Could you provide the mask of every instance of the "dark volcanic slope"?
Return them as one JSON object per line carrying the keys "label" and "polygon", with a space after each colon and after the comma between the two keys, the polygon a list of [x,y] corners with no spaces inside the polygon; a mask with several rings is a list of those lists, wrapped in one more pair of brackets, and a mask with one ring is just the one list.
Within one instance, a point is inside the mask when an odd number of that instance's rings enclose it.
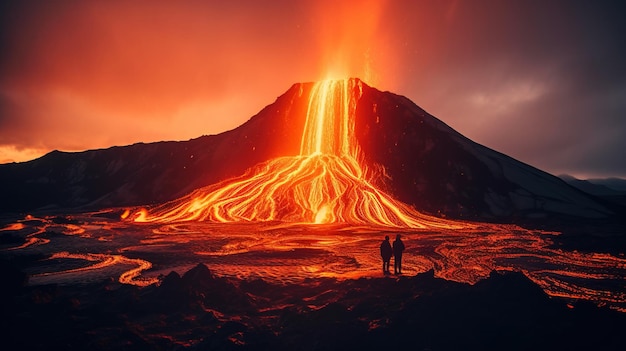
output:
{"label": "dark volcanic slope", "polygon": [[[294,155],[298,153],[311,83],[294,85],[286,93],[238,128],[215,136],[205,136],[185,142],[160,142],[73,153],[53,152],[39,159],[24,163],[0,165],[0,212],[17,212],[41,209],[94,209],[102,207],[147,204],[173,199],[200,187],[240,174],[257,163],[277,156]],[[570,186],[557,178],[471,141],[424,111],[404,97],[374,89],[363,84],[363,95],[358,104],[356,133],[369,165],[383,165],[385,176],[378,177],[379,185],[401,200],[425,212],[460,218],[506,220],[554,215],[597,217],[607,216],[611,213],[591,196]]]}
{"label": "dark volcanic slope", "polygon": [[405,97],[365,87],[357,113],[357,136],[369,162],[383,165],[390,178],[386,181],[397,198],[426,212],[447,214],[456,217],[483,219],[495,218],[506,219],[542,217],[555,214],[593,218],[606,217],[611,212],[589,195],[572,187],[558,178],[470,140],[426,112]]}

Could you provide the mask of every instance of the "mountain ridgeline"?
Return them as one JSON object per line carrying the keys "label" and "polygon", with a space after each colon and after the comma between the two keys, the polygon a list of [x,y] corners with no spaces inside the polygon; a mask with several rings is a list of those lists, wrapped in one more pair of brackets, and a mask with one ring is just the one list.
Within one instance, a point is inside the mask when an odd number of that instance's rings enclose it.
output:
{"label": "mountain ridgeline", "polygon": [[[562,217],[604,218],[613,216],[613,210],[602,200],[573,187],[556,177],[474,142],[463,136],[404,97],[388,92],[382,92],[361,82],[361,96],[356,107],[355,135],[360,147],[362,159],[377,186],[401,201],[422,212],[442,217],[506,222],[510,221]],[[203,136],[188,141],[145,143],[72,153],[54,151],[33,161],[0,165],[0,211],[7,213],[74,211],[95,210],[105,208],[157,204],[180,197],[198,188],[238,176],[258,163],[277,157],[298,155],[312,82],[294,85],[274,102],[237,128],[217,135]]]}

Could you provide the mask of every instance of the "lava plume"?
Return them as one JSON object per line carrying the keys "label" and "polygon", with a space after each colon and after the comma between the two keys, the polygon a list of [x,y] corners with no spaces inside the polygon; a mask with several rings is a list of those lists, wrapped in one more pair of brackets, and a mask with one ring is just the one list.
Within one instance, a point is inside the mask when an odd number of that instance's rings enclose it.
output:
{"label": "lava plume", "polygon": [[126,218],[138,222],[211,221],[219,222],[262,221],[275,221],[304,224],[343,223],[392,227],[427,228],[461,228],[467,224],[442,219],[425,215],[398,201],[372,184],[373,172],[369,171],[361,160],[359,147],[354,132],[356,105],[362,94],[362,83],[358,79],[328,80],[315,83],[309,95],[305,126],[302,136],[299,156],[278,157],[254,166],[241,176],[199,189],[182,198],[147,209],[141,209]]}

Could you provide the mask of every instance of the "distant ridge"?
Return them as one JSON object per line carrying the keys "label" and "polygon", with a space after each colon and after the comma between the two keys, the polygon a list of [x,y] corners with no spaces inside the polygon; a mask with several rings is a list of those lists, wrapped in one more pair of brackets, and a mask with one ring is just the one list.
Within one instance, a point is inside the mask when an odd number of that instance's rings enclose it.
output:
{"label": "distant ridge", "polygon": [[569,184],[581,190],[593,195],[603,196],[626,195],[626,180],[617,178],[595,179],[588,179],[586,180],[578,179],[570,175],[563,174],[558,176]]}

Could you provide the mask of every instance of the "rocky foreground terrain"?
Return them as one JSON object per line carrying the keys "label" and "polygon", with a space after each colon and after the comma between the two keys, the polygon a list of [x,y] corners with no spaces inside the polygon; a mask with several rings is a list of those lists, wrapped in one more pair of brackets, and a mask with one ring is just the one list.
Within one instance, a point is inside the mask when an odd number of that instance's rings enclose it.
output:
{"label": "rocky foreground terrain", "polygon": [[160,284],[141,288],[108,281],[85,285],[56,285],[26,286],[27,277],[12,264],[2,261],[3,291],[0,325],[2,348],[8,350],[271,350],[335,350],[358,349],[367,350],[405,348],[415,350],[457,350],[461,349],[506,350],[588,349],[621,350],[625,342],[626,314],[583,301],[570,301],[549,297],[520,272],[492,273],[491,277],[472,286],[436,278],[432,271],[414,276],[386,277],[339,281],[332,279],[310,279],[301,284],[272,284],[262,280],[239,280],[216,277],[207,266],[200,264],[181,275],[173,272],[161,278]]}

